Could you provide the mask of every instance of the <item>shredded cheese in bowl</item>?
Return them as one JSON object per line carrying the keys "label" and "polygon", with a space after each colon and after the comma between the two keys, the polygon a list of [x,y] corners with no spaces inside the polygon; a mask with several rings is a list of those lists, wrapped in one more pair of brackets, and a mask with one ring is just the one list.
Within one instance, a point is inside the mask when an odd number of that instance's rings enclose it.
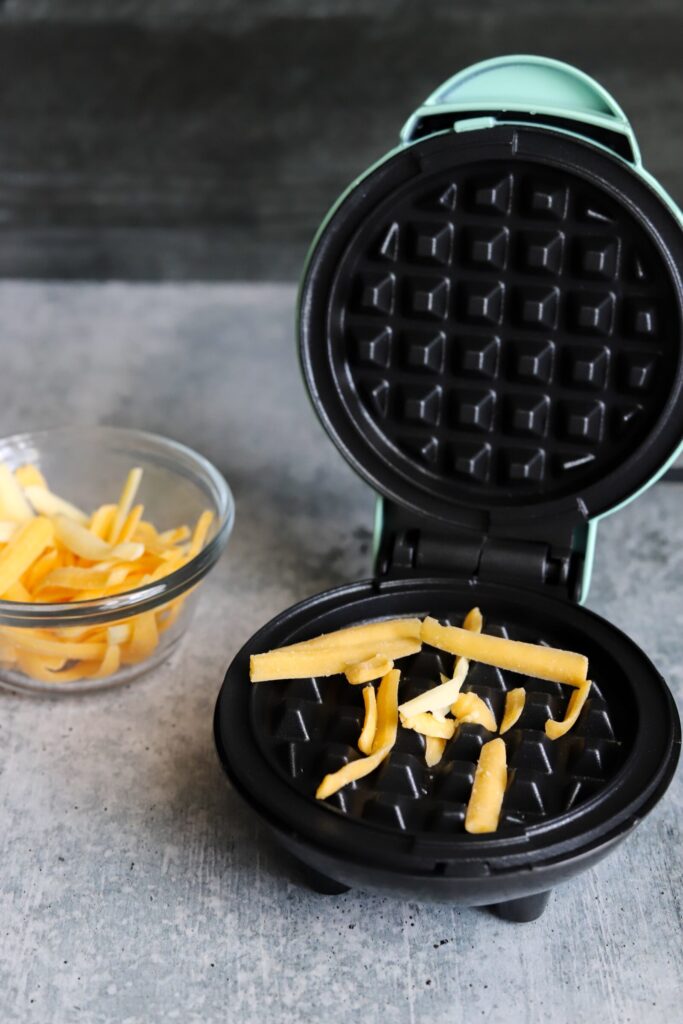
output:
{"label": "shredded cheese in bowl", "polygon": [[[190,619],[198,582],[218,556],[207,550],[222,528],[221,551],[232,523],[232,501],[227,529],[212,507],[203,509],[192,522],[165,522],[162,530],[147,515],[142,501],[144,466],[133,466],[109,501],[92,508],[81,507],[54,490],[37,464],[27,462],[14,469],[6,462],[0,462],[0,682],[15,688],[62,690],[83,690],[133,678],[165,658]],[[134,432],[112,430],[114,434],[146,437],[162,445],[167,442]],[[158,497],[147,487],[152,500]]]}

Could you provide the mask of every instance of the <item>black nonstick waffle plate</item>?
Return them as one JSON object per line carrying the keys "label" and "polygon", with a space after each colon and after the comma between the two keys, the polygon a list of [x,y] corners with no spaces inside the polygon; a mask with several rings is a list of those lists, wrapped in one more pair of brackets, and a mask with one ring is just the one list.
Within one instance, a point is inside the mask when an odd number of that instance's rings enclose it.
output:
{"label": "black nonstick waffle plate", "polygon": [[[578,606],[509,588],[430,581],[403,581],[384,585],[360,584],[314,597],[270,622],[237,656],[226,677],[216,711],[216,739],[222,762],[234,783],[301,859],[340,883],[409,889],[473,903],[494,903],[538,892],[582,869],[635,825],[663,791],[675,767],[681,740],[676,713],[667,688],[646,656],[616,628]],[[480,727],[465,725],[448,745],[441,765],[428,770],[420,736],[402,728],[390,757],[377,771],[324,802],[315,800],[315,789],[324,775],[359,755],[356,744],[362,723],[362,691],[339,677],[249,684],[248,655],[362,621],[391,616],[428,614],[458,623],[475,602],[483,610],[486,632],[585,652],[596,684],[574,730],[553,743],[543,733],[546,718],[563,716],[570,688],[473,664],[465,687],[484,697],[500,722],[506,689],[524,684],[528,700],[518,726],[505,735],[510,773],[499,831],[491,836],[471,836],[464,831],[463,822],[480,747],[492,735]],[[452,666],[452,658],[425,646],[420,654],[402,660],[401,701],[438,682],[438,673]]]}
{"label": "black nonstick waffle plate", "polygon": [[683,433],[681,227],[659,196],[623,163],[594,146],[535,128],[502,127],[460,134],[450,132],[399,151],[353,189],[328,220],[310,259],[301,297],[301,355],[309,389],[324,426],[344,455],[379,492],[418,513],[463,522],[468,510],[514,517],[549,516],[580,507],[583,519],[606,511],[644,486],[676,448]]}

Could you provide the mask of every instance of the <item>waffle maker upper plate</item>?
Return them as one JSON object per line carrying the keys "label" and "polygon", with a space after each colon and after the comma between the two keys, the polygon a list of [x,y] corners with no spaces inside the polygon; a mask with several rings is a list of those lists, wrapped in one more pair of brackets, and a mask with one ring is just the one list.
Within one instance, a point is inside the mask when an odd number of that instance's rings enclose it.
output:
{"label": "waffle maker upper plate", "polygon": [[[314,244],[302,285],[300,304],[301,358],[315,410],[344,457],[416,528],[431,524],[457,544],[465,533],[506,540],[565,538],[568,551],[587,522],[634,496],[672,458],[683,436],[681,336],[683,323],[683,234],[671,209],[641,176],[599,146],[539,127],[502,125],[485,131],[443,132],[396,151],[360,180],[333,209]],[[670,692],[645,654],[611,624],[544,587],[508,586],[510,572],[498,579],[488,571],[444,578],[378,578],[311,598],[274,619],[249,641],[230,667],[216,708],[215,731],[220,758],[233,783],[308,869],[312,883],[325,892],[367,885],[472,904],[502,905],[504,915],[523,921],[541,913],[548,890],[602,856],[639,821],[666,789],[680,749],[680,727]],[[521,720],[505,737],[510,771],[499,830],[489,837],[464,832],[464,815],[480,747],[490,736],[482,727],[462,726],[435,769],[426,768],[422,737],[403,729],[390,756],[377,771],[321,804],[313,795],[322,776],[354,758],[363,715],[361,693],[338,677],[248,684],[248,656],[354,623],[388,617],[429,614],[457,624],[475,603],[483,610],[486,632],[580,651],[589,657],[594,688],[575,728],[555,743],[545,737],[544,721],[564,715],[567,688],[473,664],[464,688],[482,695],[500,721],[506,690],[524,684],[528,697]],[[453,660],[428,647],[400,664],[402,701],[431,686]]]}

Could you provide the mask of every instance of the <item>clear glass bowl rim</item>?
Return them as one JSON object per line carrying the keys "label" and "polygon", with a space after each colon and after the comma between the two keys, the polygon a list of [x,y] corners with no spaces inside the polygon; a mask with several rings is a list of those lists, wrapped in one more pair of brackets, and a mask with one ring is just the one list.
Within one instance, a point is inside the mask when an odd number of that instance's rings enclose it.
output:
{"label": "clear glass bowl rim", "polygon": [[0,438],[0,448],[35,446],[49,447],[50,440],[71,435],[78,441],[85,431],[95,442],[100,437],[105,448],[110,441],[133,446],[138,442],[183,465],[208,487],[215,505],[216,523],[214,535],[208,544],[186,565],[157,582],[101,600],[37,604],[0,600],[0,625],[30,628],[56,628],[90,624],[94,625],[116,619],[122,619],[154,609],[187,592],[207,574],[219,558],[226,545],[233,527],[235,510],[234,499],[227,481],[208,459],[183,444],[157,434],[136,429],[108,426],[73,426],[19,433]]}

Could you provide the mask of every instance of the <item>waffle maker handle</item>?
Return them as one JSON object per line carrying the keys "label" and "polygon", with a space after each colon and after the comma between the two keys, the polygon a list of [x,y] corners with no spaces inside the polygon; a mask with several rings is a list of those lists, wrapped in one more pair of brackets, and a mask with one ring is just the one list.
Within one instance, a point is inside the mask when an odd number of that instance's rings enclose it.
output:
{"label": "waffle maker handle", "polygon": [[514,55],[487,60],[468,67],[442,84],[407,121],[401,133],[402,142],[407,143],[436,130],[435,122],[443,129],[446,125],[460,131],[484,128],[499,123],[535,123],[592,141],[636,166],[641,164],[640,151],[630,123],[620,106],[604,88],[585,73],[565,63],[544,57],[525,55]]}

